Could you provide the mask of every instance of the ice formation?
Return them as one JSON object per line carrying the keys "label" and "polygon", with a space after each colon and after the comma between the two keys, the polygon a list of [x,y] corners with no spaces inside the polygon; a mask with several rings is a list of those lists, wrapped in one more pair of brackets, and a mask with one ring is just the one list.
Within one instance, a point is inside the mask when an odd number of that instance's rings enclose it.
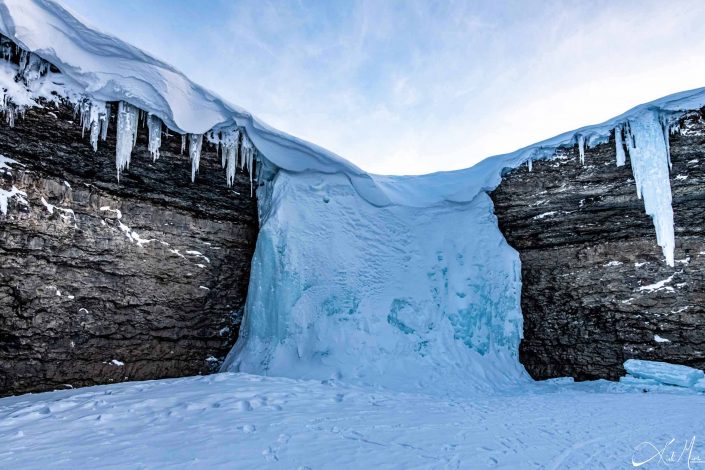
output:
{"label": "ice formation", "polygon": [[250,182],[251,196],[253,193],[253,189],[252,184],[254,171],[254,167],[255,149],[252,143],[246,135],[243,135],[242,141],[241,156],[241,167],[248,171]]}
{"label": "ice formation", "polygon": [[615,137],[616,164],[618,166],[624,166],[626,163],[626,159],[623,140],[622,133],[622,126],[616,126],[614,131]]}
{"label": "ice formation", "polygon": [[585,165],[585,138],[584,136],[579,134],[577,137],[578,146],[579,152],[579,156],[581,165]]}
{"label": "ice formation", "polygon": [[19,69],[19,73],[25,82],[31,82],[39,78],[47,73],[49,69],[49,63],[37,55],[22,49],[20,54]]}
{"label": "ice formation", "polygon": [[159,157],[159,150],[161,146],[161,142],[162,124],[161,120],[156,116],[152,114],[149,114],[147,119],[148,133],[148,149],[153,158],[153,161],[156,161]]}
{"label": "ice formation", "polygon": [[80,119],[83,136],[88,130],[90,143],[94,151],[97,151],[99,137],[103,136],[101,140],[106,140],[108,123],[107,120],[107,107],[106,103],[87,99],[83,99],[78,104],[77,111],[80,115]]}
{"label": "ice formation", "polygon": [[104,141],[107,139],[107,135],[111,113],[111,108],[109,104],[105,103],[104,111],[102,116],[100,134],[100,140]]}
{"label": "ice formation", "polygon": [[635,377],[631,375],[627,374],[627,375],[619,378],[619,382],[623,384],[629,385],[640,386],[656,386],[661,385],[661,382],[651,378],[643,378]]}
{"label": "ice formation", "polygon": [[[128,167],[141,116],[147,116],[150,152],[155,159],[159,148],[157,128],[182,135],[182,154],[187,143],[194,181],[199,165],[204,137],[220,146],[228,185],[232,184],[237,166],[246,170],[256,191],[261,227],[254,258],[241,338],[226,362],[225,369],[323,379],[341,376],[353,381],[407,388],[430,387],[465,390],[529,380],[516,358],[521,331],[519,258],[500,233],[487,192],[499,185],[504,171],[555,155],[556,148],[578,146],[581,164],[585,164],[585,148],[607,141],[614,131],[618,164],[624,164],[628,153],[639,195],[655,225],[657,240],[670,266],[674,264],[674,236],[669,175],[669,134],[672,123],[685,112],[705,105],[705,89],[686,91],[635,108],[604,123],[568,132],[511,153],[489,158],[466,170],[410,177],[371,175],[327,150],[270,128],[246,111],[228,103],[192,82],[172,67],[119,40],[87,28],[57,4],[48,0],[0,0],[0,31],[11,43],[0,37],[2,109],[9,123],[40,98],[54,100],[57,95],[75,104],[91,102],[84,124],[95,149],[97,141],[94,124],[100,121],[100,136],[106,138],[109,104],[118,102],[116,164],[118,174]],[[619,139],[628,151],[620,154]]]}
{"label": "ice formation", "polygon": [[232,186],[234,182],[239,155],[240,141],[240,132],[236,129],[229,129],[224,132],[221,144],[222,148],[222,163],[226,170],[226,178],[228,186]]}
{"label": "ice formation", "polygon": [[638,197],[643,199],[646,213],[652,217],[656,231],[657,244],[661,246],[668,265],[674,267],[674,258],[675,240],[670,182],[668,134],[663,132],[660,116],[657,111],[643,113],[628,120],[626,141]]}
{"label": "ice formation", "polygon": [[641,379],[648,379],[653,380],[659,383],[684,387],[692,387],[705,377],[705,373],[701,370],[686,366],[661,362],[634,359],[630,359],[624,362],[624,369],[632,376]]}
{"label": "ice formation", "polygon": [[121,100],[118,105],[117,126],[116,157],[116,164],[118,180],[121,172],[125,169],[129,168],[130,159],[132,150],[135,143],[138,127],[138,109],[135,107]]}
{"label": "ice formation", "polygon": [[189,155],[192,167],[191,176],[192,181],[194,183],[196,174],[199,168],[201,151],[202,150],[203,136],[202,134],[189,134]]}
{"label": "ice formation", "polygon": [[692,388],[697,391],[704,392],[705,392],[705,378],[702,378],[695,383]]}
{"label": "ice formation", "polygon": [[[520,307],[520,268],[518,254],[506,242],[498,228],[489,196],[483,192],[472,200],[453,204],[443,203],[420,207],[406,203],[377,207],[361,198],[346,175],[278,172],[271,185],[252,264],[251,281],[240,339],[223,368],[259,374],[317,379],[339,378],[349,382],[383,385],[395,389],[439,389],[461,393],[489,389],[528,380],[516,357],[522,330]],[[268,193],[258,191],[259,199]]]}

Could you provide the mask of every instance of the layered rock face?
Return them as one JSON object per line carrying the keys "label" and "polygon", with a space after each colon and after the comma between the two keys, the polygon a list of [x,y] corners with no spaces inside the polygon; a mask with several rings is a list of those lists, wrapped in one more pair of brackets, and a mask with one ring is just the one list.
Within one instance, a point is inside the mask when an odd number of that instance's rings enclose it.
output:
{"label": "layered rock face", "polygon": [[98,152],[92,150],[71,108],[49,104],[43,109],[31,109],[12,127],[0,124],[0,154],[17,162],[0,166],[0,188],[8,190],[14,186],[26,194],[26,205],[17,198],[10,199],[7,215],[0,214],[0,395],[113,382],[200,374],[214,371],[236,340],[247,291],[250,266],[258,229],[256,199],[250,196],[249,176],[240,172],[233,187],[228,189],[216,150],[205,143],[197,182],[191,184],[189,156],[181,154],[181,135],[163,136],[160,160],[153,162],[147,150],[146,127],[140,129],[130,168],[117,182],[115,164],[115,105],[107,142],[100,142]]}
{"label": "layered rock face", "polygon": [[586,151],[585,166],[580,165],[577,148],[561,149],[554,160],[534,162],[532,172],[525,166],[508,173],[492,195],[500,227],[509,243],[519,251],[522,265],[522,292],[521,305],[524,317],[524,337],[520,349],[520,357],[528,372],[536,379],[573,375],[576,379],[617,378],[625,373],[621,364],[630,357],[684,364],[703,369],[705,364],[705,122],[700,112],[688,115],[681,123],[681,134],[672,135],[670,140],[672,164],[671,179],[676,240],[675,267],[669,267],[656,240],[653,224],[637,195],[629,160],[624,167],[616,167],[614,140]]}

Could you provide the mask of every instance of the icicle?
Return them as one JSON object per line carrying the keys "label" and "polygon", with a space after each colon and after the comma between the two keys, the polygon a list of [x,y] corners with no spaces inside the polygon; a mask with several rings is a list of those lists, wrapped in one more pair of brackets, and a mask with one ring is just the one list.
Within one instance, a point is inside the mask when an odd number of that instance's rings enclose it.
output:
{"label": "icicle", "polygon": [[15,121],[17,112],[15,106],[11,104],[7,104],[5,107],[5,117],[6,122],[9,127],[14,127],[15,125]]}
{"label": "icicle", "polygon": [[656,232],[657,243],[661,246],[668,265],[674,267],[674,250],[675,244],[671,189],[668,163],[669,159],[669,147],[663,131],[662,121],[657,113],[650,112],[629,121],[627,144],[638,196],[643,198],[646,213],[652,217]]}
{"label": "icicle", "polygon": [[182,137],[180,154],[182,154],[182,156],[184,152],[186,147],[186,134],[182,134],[181,137]]}
{"label": "icicle", "polygon": [[159,157],[159,151],[161,144],[161,139],[162,123],[160,119],[156,116],[152,114],[149,114],[147,120],[148,133],[149,139],[148,148],[153,158],[153,161],[156,161]]}
{"label": "icicle", "polygon": [[106,108],[103,102],[95,102],[88,99],[85,99],[78,104],[78,112],[80,115],[80,120],[82,131],[82,137],[84,137],[87,130],[89,131],[91,145],[95,152],[97,150],[98,139],[101,126],[101,122],[104,118],[103,110]]}
{"label": "icicle", "polygon": [[90,104],[89,120],[90,134],[90,141],[94,151],[97,151],[98,141],[100,131],[101,123],[101,107],[104,111],[105,107],[101,102],[102,107],[97,103],[94,102]]}
{"label": "icicle", "polygon": [[111,114],[111,107],[109,103],[106,102],[104,112],[101,116],[101,140],[105,141],[107,138],[107,134],[110,116]]}
{"label": "icicle", "polygon": [[622,137],[622,130],[621,126],[616,126],[614,131],[615,135],[616,159],[616,165],[619,167],[624,166],[626,162],[625,154],[624,145]]}
{"label": "icicle", "polygon": [[668,158],[669,172],[672,168],[672,164],[670,156],[670,139],[669,141],[670,134],[669,130],[670,126],[668,119],[664,114],[659,117],[659,122],[661,123],[662,131],[666,145],[668,153]]}
{"label": "icicle", "polygon": [[532,172],[533,164],[533,159],[534,158],[530,157],[527,162],[528,167],[528,171],[531,172]]}
{"label": "icicle", "polygon": [[225,144],[222,140],[219,144],[219,148],[221,153],[221,164],[222,168],[226,169],[226,155]]}
{"label": "icicle", "polygon": [[234,182],[238,162],[239,152],[240,132],[236,129],[229,129],[224,132],[221,142],[222,142],[222,157],[225,163],[226,171],[226,179],[228,186],[232,186]]}
{"label": "icicle", "polygon": [[199,168],[201,150],[202,148],[203,134],[189,134],[189,154],[192,166],[192,182],[195,182],[195,176]]}
{"label": "icicle", "polygon": [[21,50],[19,62],[19,74],[22,75],[27,67],[29,55],[30,54],[29,52],[25,50]]}
{"label": "icicle", "polygon": [[117,125],[116,160],[117,175],[119,180],[121,171],[129,167],[131,152],[134,145],[138,122],[138,112],[137,108],[125,102],[119,102]]}
{"label": "icicle", "polygon": [[246,135],[247,134],[243,134],[242,137],[241,164],[241,168],[246,168],[249,174],[251,191],[251,197],[253,194],[253,169],[254,153],[255,151],[254,146]]}
{"label": "icicle", "polygon": [[0,57],[6,61],[10,61],[12,57],[12,50],[13,42],[8,38],[4,37],[0,37]]}
{"label": "icicle", "polygon": [[29,84],[31,82],[39,78],[47,73],[49,69],[49,63],[45,61],[40,57],[35,54],[30,52],[25,55],[23,50],[24,62],[23,64],[21,56],[20,72],[25,83]]}
{"label": "icicle", "polygon": [[578,138],[578,145],[580,161],[581,165],[585,165],[585,139],[583,135],[579,135]]}
{"label": "icicle", "polygon": [[[625,132],[626,146],[630,158],[638,153],[635,148],[635,140],[630,123],[627,123],[624,132]],[[632,160],[632,170],[635,180],[636,181],[640,179],[640,173],[641,167],[637,165],[636,166]],[[641,187],[638,183],[636,186],[637,196],[640,200],[642,198]]]}
{"label": "icicle", "polygon": [[83,99],[78,105],[78,110],[80,122],[82,133],[82,138],[84,138],[86,129],[88,129],[90,125],[90,103],[87,99]]}

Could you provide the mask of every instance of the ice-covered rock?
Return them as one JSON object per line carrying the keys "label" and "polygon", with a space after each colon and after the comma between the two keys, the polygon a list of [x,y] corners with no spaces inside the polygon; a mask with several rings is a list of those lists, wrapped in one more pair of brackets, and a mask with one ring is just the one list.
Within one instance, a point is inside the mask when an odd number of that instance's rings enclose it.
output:
{"label": "ice-covered rock", "polygon": [[697,382],[705,377],[705,373],[701,370],[682,365],[672,364],[662,362],[634,359],[630,359],[624,362],[624,367],[630,375],[642,379],[652,379],[660,383],[670,385],[675,385],[685,387],[693,387]]}

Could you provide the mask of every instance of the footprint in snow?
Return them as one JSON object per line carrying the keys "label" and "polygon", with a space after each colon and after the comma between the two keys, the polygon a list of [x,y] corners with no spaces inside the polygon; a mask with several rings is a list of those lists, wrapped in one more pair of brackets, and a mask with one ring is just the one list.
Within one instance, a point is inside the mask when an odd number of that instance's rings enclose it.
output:
{"label": "footprint in snow", "polygon": [[267,462],[271,462],[279,460],[275,450],[271,448],[271,446],[261,452]]}
{"label": "footprint in snow", "polygon": [[253,433],[257,430],[256,429],[255,425],[249,424],[247,424],[242,426],[242,431],[245,433]]}
{"label": "footprint in snow", "polygon": [[262,451],[262,454],[267,462],[279,461],[278,453],[286,448],[286,445],[289,441],[291,437],[290,435],[283,433],[278,436],[277,442],[273,445]]}
{"label": "footprint in snow", "polygon": [[236,410],[241,412],[250,411],[253,409],[250,402],[246,400],[238,400],[238,401],[234,403],[234,407]]}

